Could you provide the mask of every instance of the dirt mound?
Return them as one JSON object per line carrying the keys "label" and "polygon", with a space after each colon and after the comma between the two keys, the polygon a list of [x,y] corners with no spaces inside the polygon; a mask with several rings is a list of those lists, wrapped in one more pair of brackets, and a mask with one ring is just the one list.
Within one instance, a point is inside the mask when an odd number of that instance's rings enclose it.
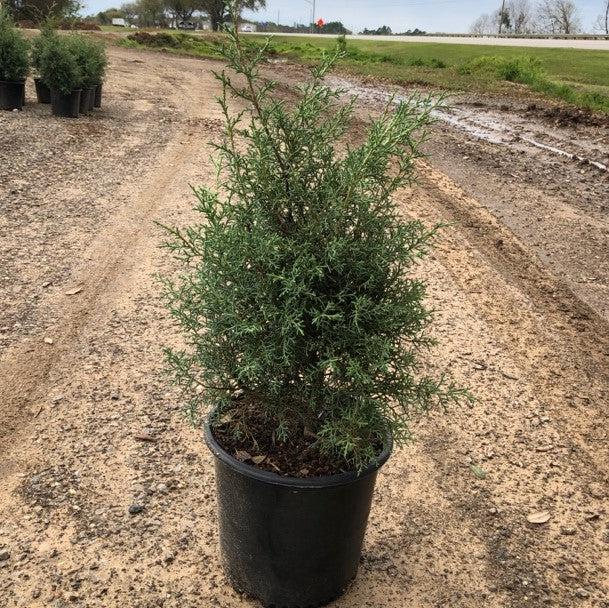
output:
{"label": "dirt mound", "polygon": [[139,31],[127,36],[127,39],[131,40],[143,45],[157,47],[168,47],[175,48],[179,46],[179,44],[176,38],[170,34],[164,33],[159,33],[153,34],[143,31]]}
{"label": "dirt mound", "polygon": [[565,106],[544,107],[534,103],[527,106],[526,111],[529,114],[535,114],[551,121],[557,126],[565,127],[577,125],[596,126],[604,126],[609,125],[609,116],[602,115],[588,110]]}

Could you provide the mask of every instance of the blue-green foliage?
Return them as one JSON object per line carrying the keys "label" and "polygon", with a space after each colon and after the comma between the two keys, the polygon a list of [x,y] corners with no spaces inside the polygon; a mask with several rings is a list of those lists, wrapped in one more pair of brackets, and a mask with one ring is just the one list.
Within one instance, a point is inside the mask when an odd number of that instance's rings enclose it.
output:
{"label": "blue-green foliage", "polygon": [[[249,433],[248,417],[253,412],[272,429],[278,443],[303,433],[316,438],[315,447],[330,461],[361,470],[378,454],[378,448],[390,431],[399,445],[408,439],[411,416],[464,395],[449,384],[426,376],[420,368],[419,351],[433,343],[425,331],[431,316],[424,304],[425,284],[413,274],[413,265],[425,254],[437,228],[406,220],[392,194],[412,181],[413,166],[434,105],[430,98],[415,98],[388,109],[371,127],[362,145],[350,145],[345,139],[355,103],[339,104],[339,93],[324,86],[323,77],[341,54],[322,60],[294,106],[275,97],[273,83],[263,80],[258,71],[268,49],[244,46],[235,32],[224,53],[236,77],[224,72],[217,75],[225,91],[219,100],[225,117],[225,142],[216,147],[219,153],[219,189],[203,187],[195,190],[202,222],[183,229],[172,228],[168,246],[182,263],[182,275],[165,281],[165,294],[172,314],[186,332],[187,348],[166,351],[176,379],[188,394],[193,413],[202,407],[220,405],[220,419],[232,421],[234,433]],[[249,109],[236,113],[230,109],[234,98]]]}

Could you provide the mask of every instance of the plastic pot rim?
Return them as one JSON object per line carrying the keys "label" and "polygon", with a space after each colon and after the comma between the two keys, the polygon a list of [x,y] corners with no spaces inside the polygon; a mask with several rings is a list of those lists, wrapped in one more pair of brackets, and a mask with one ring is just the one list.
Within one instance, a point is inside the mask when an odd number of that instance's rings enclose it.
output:
{"label": "plastic pot rim", "polygon": [[355,482],[377,472],[387,461],[393,450],[393,437],[388,433],[381,454],[374,460],[360,473],[353,471],[333,475],[305,478],[287,477],[249,465],[232,456],[222,448],[213,435],[210,419],[215,410],[206,417],[204,424],[204,437],[207,445],[211,452],[220,460],[243,475],[268,484],[292,487],[296,489],[315,489],[345,485]]}

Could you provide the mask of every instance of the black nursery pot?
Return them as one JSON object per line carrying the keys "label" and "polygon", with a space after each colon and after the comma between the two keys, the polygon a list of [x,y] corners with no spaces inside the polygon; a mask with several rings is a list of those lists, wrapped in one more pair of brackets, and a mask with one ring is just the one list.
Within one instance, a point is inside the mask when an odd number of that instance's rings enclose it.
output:
{"label": "black nursery pot", "polygon": [[79,108],[79,112],[82,114],[88,113],[92,109],[93,105],[93,99],[94,93],[93,89],[88,87],[84,87],[81,91],[80,97]]}
{"label": "black nursery pot", "polygon": [[68,94],[63,94],[55,90],[51,90],[51,100],[52,114],[61,117],[66,117],[77,118],[79,114],[80,99],[81,93],[81,89],[77,89]]}
{"label": "black nursery pot", "polygon": [[5,110],[12,110],[16,109],[20,110],[23,108],[25,101],[25,80],[19,81],[0,81],[0,109]]}
{"label": "black nursery pot", "polygon": [[89,111],[93,111],[94,107],[94,103],[96,90],[96,86],[94,86],[89,88],[88,105],[88,109]]}
{"label": "black nursery pot", "polygon": [[35,78],[34,80],[38,103],[45,104],[51,104],[51,93],[49,87],[43,82],[41,78]]}
{"label": "black nursery pot", "polygon": [[376,462],[360,474],[350,473],[314,478],[286,478],[240,462],[225,451],[214,438],[208,421],[205,426],[205,439],[215,458],[220,544],[225,572],[235,588],[261,601],[268,608],[312,608],[324,605],[341,596],[356,575],[372,500],[377,473],[390,456],[392,445],[391,438]]}
{"label": "black nursery pot", "polygon": [[102,88],[103,86],[101,82],[100,84],[96,85],[94,99],[94,107],[97,108],[101,108],[102,102]]}

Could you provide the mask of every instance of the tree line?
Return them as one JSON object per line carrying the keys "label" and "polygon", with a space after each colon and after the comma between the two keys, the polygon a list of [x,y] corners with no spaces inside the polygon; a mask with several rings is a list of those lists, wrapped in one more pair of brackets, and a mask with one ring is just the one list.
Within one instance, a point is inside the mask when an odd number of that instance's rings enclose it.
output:
{"label": "tree line", "polygon": [[[580,33],[582,29],[581,15],[577,4],[572,0],[506,0],[496,12],[481,15],[471,25],[470,32],[476,34],[510,34],[519,35],[542,34],[567,35]],[[593,27],[597,31],[609,35],[609,0],[599,0],[601,12]]]}
{"label": "tree line", "polygon": [[[98,13],[94,18],[103,25],[111,23],[113,18],[124,18],[128,23],[144,27],[166,26],[171,21],[190,21],[196,16],[206,16],[209,20],[214,31],[220,29],[223,23],[229,19],[227,0],[136,0],[122,4],[119,8],[111,8]],[[84,7],[78,0],[4,0],[4,4],[16,21],[32,21],[39,23],[49,18],[64,18],[74,16]],[[243,0],[241,8],[255,10],[265,7],[267,0]]]}

